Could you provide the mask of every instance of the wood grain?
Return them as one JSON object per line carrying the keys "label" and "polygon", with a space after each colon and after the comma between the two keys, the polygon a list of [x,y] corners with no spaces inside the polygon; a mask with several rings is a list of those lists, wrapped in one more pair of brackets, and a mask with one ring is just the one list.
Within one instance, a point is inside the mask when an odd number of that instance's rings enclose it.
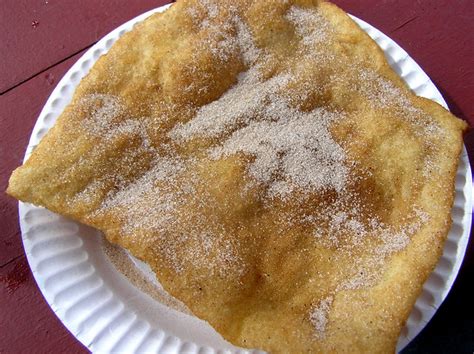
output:
{"label": "wood grain", "polygon": [[40,293],[31,274],[26,258],[23,254],[21,257],[4,267],[0,268],[0,353],[52,353],[61,352],[74,354],[88,352],[68,331],[54,314]]}
{"label": "wood grain", "polygon": [[432,80],[441,92],[454,114],[468,121],[474,126],[474,107],[472,100],[474,89],[474,67],[473,63],[474,51],[474,2],[470,0],[460,0],[456,1],[442,0],[433,1],[423,0],[392,0],[388,1],[372,0],[359,1],[345,0],[334,0],[335,3],[346,11],[355,15],[376,27],[397,42],[419,64]]}
{"label": "wood grain", "polygon": [[0,94],[42,71],[86,48],[119,25],[144,12],[170,2],[165,0],[142,0],[138,1],[120,0],[99,1],[93,0],[84,0],[79,2],[75,0],[3,0],[1,4],[0,17],[0,32],[2,37],[0,41],[0,52],[2,56],[0,63]]}
{"label": "wood grain", "polygon": [[[1,139],[0,154],[2,161],[0,165],[0,190],[4,191],[7,186],[9,176],[12,170],[21,164],[30,135],[37,118],[44,104],[59,80],[73,64],[85,52],[83,51],[28,81],[24,84],[0,96],[1,117],[0,124]],[[0,197],[0,210],[2,217],[0,221],[0,228],[3,232],[0,250],[0,267],[24,253],[18,226],[17,209],[17,201],[1,192]]]}
{"label": "wood grain", "polygon": [[[0,267],[0,353],[37,353],[58,352],[79,353],[87,351],[68,331],[54,314],[36,286],[24,254],[18,222],[17,201],[1,192],[0,194]],[[21,164],[31,131],[44,104],[59,80],[84,52],[80,53],[48,70],[0,97],[0,154],[2,161],[0,165],[0,190],[5,191],[11,170]]]}

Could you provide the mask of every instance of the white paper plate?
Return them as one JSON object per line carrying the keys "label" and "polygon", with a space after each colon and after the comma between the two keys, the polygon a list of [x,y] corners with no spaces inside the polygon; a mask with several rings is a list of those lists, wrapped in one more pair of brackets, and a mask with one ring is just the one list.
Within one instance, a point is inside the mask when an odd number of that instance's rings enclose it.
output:
{"label": "white paper plate", "polygon": [[[132,285],[125,277],[116,270],[104,255],[101,236],[98,231],[69,220],[44,209],[19,202],[19,214],[24,246],[31,269],[41,291],[54,312],[75,337],[93,352],[128,352],[192,353],[253,352],[237,348],[226,342],[207,323],[169,308],[155,301]],[[424,286],[424,290],[417,302],[399,339],[398,347],[399,351],[421,331],[443,301],[452,285],[460,267],[467,245],[471,223],[472,195],[472,185],[470,165],[464,148],[456,178],[456,196],[452,213],[453,223],[442,257],[434,272]],[[69,102],[75,88],[100,56],[105,53],[120,36],[132,29],[133,25],[155,12],[165,10],[165,6],[141,15],[119,27],[106,36],[84,54],[66,74],[52,93],[42,111],[34,128],[25,156],[25,160]],[[353,17],[356,22],[377,42],[384,51],[391,65],[417,94],[431,99],[447,107],[441,95],[429,78],[408,54],[389,38],[365,22]]]}

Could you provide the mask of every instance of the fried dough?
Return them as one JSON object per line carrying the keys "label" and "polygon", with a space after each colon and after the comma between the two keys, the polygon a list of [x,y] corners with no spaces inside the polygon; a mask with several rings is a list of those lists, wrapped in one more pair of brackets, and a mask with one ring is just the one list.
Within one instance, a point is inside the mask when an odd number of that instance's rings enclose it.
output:
{"label": "fried dough", "polygon": [[328,2],[314,1],[180,0],[163,13],[152,15],[118,40],[79,84],[71,102],[26,162],[12,173],[7,193],[20,200],[39,205],[101,230],[108,240],[129,250],[132,254],[149,264],[166,290],[187,305],[195,315],[209,322],[225,339],[241,347],[262,349],[275,353],[394,352],[399,334],[426,280],[440,257],[451,222],[455,175],[466,124],[434,102],[415,96],[389,66],[381,50],[343,11]]}

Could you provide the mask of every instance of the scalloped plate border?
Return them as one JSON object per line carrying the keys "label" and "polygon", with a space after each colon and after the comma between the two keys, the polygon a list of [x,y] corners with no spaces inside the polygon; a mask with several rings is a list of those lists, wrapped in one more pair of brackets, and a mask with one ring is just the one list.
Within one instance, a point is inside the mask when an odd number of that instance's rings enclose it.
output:
{"label": "scalloped plate border", "polygon": [[[44,297],[54,312],[74,336],[93,352],[105,352],[120,351],[129,353],[136,352],[184,353],[241,353],[260,352],[239,349],[226,342],[204,321],[178,312],[158,303],[137,289],[105,259],[102,249],[102,240],[99,232],[38,207],[19,202],[20,225],[26,255],[36,281]],[[456,192],[452,215],[453,222],[441,259],[427,282],[412,311],[399,339],[397,350],[401,350],[423,329],[446,297],[457,275],[466,251],[471,225],[472,195],[472,178],[467,153],[464,147],[456,177]],[[25,161],[71,99],[75,88],[100,56],[106,53],[117,39],[139,22],[156,12],[163,12],[170,4],[147,12],[125,23],[107,35],[85,53],[71,68],[60,81],[45,104],[33,130],[25,155]],[[430,79],[412,58],[391,39],[367,23],[355,17],[351,16],[361,28],[371,36],[383,50],[391,66],[418,95],[431,99],[448,108],[446,103]]]}

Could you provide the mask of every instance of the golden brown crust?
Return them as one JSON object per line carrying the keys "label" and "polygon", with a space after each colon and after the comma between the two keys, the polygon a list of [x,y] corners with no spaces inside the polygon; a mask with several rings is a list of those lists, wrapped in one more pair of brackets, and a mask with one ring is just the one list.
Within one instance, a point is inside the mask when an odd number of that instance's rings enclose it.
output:
{"label": "golden brown crust", "polygon": [[[150,264],[165,288],[234,344],[277,352],[394,352],[399,334],[423,285],[439,258],[451,223],[450,214],[454,196],[454,180],[466,124],[434,102],[413,95],[388,64],[381,49],[344,12],[331,3],[316,1],[213,1],[181,0],[163,14],[155,14],[118,40],[107,55],[101,57],[79,85],[70,104],[27,161],[12,174],[7,192],[16,198],[39,205],[102,230],[110,241],[119,244]],[[274,154],[269,157],[261,146],[266,145]],[[295,159],[308,168],[302,174]],[[264,172],[279,164],[270,177]],[[294,130],[278,134],[294,123]],[[292,135],[297,130],[304,144]],[[319,126],[313,135],[304,132]],[[316,155],[315,164],[305,164]],[[289,123],[282,123],[286,113]]]}

